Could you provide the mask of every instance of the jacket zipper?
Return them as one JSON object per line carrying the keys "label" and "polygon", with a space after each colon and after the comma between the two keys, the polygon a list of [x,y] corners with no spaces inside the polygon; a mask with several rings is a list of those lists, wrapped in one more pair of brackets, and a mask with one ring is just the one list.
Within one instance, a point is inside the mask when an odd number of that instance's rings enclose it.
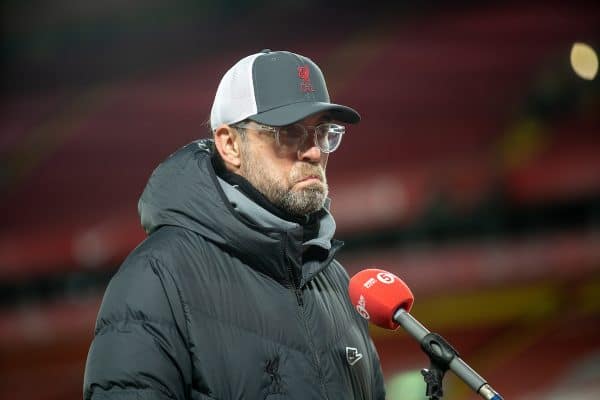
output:
{"label": "jacket zipper", "polygon": [[325,400],[329,399],[327,395],[320,359],[315,347],[310,331],[306,322],[305,312],[302,289],[298,286],[293,268],[287,254],[287,236],[284,242],[284,254],[286,262],[288,262],[288,273],[291,284],[291,288],[295,295],[302,317],[302,322],[310,348],[316,368],[319,380],[320,388]]}

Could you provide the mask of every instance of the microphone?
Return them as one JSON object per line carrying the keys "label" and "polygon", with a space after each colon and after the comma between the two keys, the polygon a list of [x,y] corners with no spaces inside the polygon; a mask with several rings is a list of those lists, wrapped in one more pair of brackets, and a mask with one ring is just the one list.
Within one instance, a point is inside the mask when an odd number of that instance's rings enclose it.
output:
{"label": "microphone", "polygon": [[[380,327],[394,330],[401,325],[408,333],[420,343],[422,348],[430,357],[432,364],[442,366],[443,370],[438,378],[441,386],[441,379],[446,369],[450,368],[453,372],[477,393],[486,400],[502,400],[501,396],[479,375],[465,362],[459,357],[457,352],[440,335],[432,333],[413,317],[409,313],[414,301],[414,297],[411,291],[403,281],[395,275],[384,270],[378,269],[366,269],[357,273],[350,279],[349,288],[350,299],[357,311],[362,317]],[[431,371],[424,370],[425,379],[428,384],[428,396],[430,382],[427,376]],[[441,387],[438,389],[441,397]]]}

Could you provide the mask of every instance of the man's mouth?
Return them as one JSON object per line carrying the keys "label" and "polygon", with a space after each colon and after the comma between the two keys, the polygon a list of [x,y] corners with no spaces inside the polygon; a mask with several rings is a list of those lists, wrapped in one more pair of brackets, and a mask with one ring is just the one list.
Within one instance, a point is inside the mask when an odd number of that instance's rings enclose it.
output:
{"label": "man's mouth", "polygon": [[311,181],[316,180],[320,182],[322,181],[321,177],[318,175],[309,175],[297,181],[296,183]]}

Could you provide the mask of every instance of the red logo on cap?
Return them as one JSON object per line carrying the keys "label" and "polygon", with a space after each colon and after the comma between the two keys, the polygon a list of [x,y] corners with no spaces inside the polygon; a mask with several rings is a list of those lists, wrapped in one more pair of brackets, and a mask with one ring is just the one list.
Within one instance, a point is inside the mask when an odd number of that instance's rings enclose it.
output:
{"label": "red logo on cap", "polygon": [[298,66],[297,69],[299,78],[303,81],[300,82],[300,90],[305,93],[313,92],[315,91],[310,81],[310,70],[307,64],[303,66]]}
{"label": "red logo on cap", "polygon": [[298,76],[304,81],[309,81],[310,79],[310,68],[309,70],[308,66],[300,66],[297,68],[298,72]]}

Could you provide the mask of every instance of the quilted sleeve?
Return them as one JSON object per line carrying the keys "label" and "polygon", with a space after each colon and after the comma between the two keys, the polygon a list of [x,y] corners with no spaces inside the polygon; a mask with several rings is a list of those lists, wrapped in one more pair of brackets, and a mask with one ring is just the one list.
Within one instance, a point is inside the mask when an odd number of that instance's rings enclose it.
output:
{"label": "quilted sleeve", "polygon": [[105,293],[96,323],[95,332],[86,363],[84,382],[84,400],[115,399],[185,399],[189,397],[191,382],[191,363],[186,344],[186,329],[183,305],[173,278],[165,269],[161,268],[157,259],[138,257],[126,261],[110,283]]}

